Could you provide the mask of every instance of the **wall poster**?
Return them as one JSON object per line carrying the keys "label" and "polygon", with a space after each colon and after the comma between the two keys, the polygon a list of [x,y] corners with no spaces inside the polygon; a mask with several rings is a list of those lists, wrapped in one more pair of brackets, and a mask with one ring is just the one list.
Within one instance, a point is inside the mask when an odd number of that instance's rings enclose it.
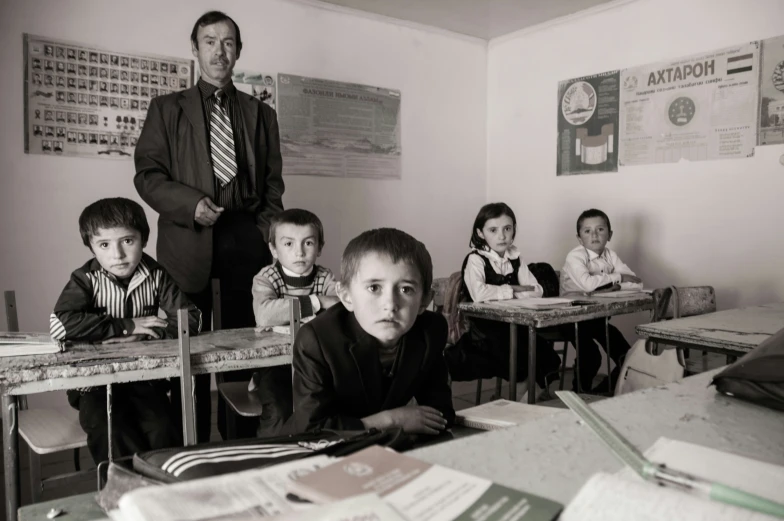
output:
{"label": "wall poster", "polygon": [[257,98],[259,100],[267,104],[274,109],[276,108],[276,98],[275,94],[276,90],[274,75],[266,73],[238,69],[234,69],[232,77],[232,81],[237,89]]}
{"label": "wall poster", "polygon": [[759,62],[759,42],[753,42],[699,55],[622,70],[621,76],[620,165],[629,165],[676,162],[682,159],[693,161],[715,159],[752,157],[757,138],[757,113]]}
{"label": "wall poster", "polygon": [[558,105],[557,176],[608,172],[617,172],[618,158],[617,154],[619,105],[619,70],[559,82],[558,95]]}
{"label": "wall poster", "polygon": [[759,145],[779,144],[784,143],[784,35],[762,41],[760,85],[760,106],[758,140]]}
{"label": "wall poster", "polygon": [[131,158],[145,119],[151,98],[192,87],[193,61],[163,56],[117,52],[89,45],[24,34],[24,80],[25,153],[89,157]]}
{"label": "wall poster", "polygon": [[277,102],[284,174],[346,177],[401,178],[401,131],[400,118],[401,92],[397,90],[279,73]]}

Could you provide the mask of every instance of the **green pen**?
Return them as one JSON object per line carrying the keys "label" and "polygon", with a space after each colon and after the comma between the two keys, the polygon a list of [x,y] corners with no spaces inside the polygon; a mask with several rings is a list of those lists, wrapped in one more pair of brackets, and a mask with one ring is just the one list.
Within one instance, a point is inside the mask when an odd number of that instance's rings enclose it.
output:
{"label": "green pen", "polygon": [[609,447],[614,454],[639,475],[645,479],[661,485],[674,487],[712,500],[778,517],[784,519],[784,505],[733,487],[710,481],[657,464],[650,462],[627,440],[599,415],[587,406],[585,402],[574,393],[569,391],[556,391],[556,395],[593,430],[596,435]]}

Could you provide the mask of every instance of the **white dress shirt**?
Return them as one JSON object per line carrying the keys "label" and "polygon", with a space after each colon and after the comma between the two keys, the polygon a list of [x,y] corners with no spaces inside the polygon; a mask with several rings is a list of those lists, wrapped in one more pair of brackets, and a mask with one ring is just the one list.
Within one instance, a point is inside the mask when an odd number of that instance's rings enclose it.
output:
{"label": "white dress shirt", "polygon": [[[621,261],[617,254],[609,248],[605,248],[602,254],[598,254],[580,245],[569,252],[560,276],[560,294],[590,292],[608,283],[621,283],[622,274],[635,276],[634,272],[625,264]],[[621,284],[621,289],[642,289],[643,284],[627,282]]]}
{"label": "white dress shirt", "polygon": [[[519,252],[515,246],[510,246],[502,257],[492,250],[478,250],[474,253],[469,254],[464,275],[464,279],[470,295],[474,302],[481,302],[493,300],[504,300],[516,298],[542,297],[543,289],[528,268],[526,263],[520,256]],[[507,275],[514,271],[510,260],[517,259],[521,260],[518,272],[518,285],[535,287],[533,291],[515,292],[509,284],[499,285],[487,284],[485,280],[485,264],[480,255],[488,259],[493,270],[500,275]]]}

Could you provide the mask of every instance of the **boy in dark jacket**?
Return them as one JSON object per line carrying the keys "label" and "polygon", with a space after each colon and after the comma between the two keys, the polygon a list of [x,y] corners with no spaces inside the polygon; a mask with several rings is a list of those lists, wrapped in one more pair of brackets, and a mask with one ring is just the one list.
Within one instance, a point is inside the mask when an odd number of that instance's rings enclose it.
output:
{"label": "boy in dark jacket", "polygon": [[[84,209],[79,219],[80,235],[95,257],[74,272],[61,294],[50,317],[50,332],[53,339],[63,341],[112,343],[177,337],[177,309],[187,307],[189,311],[189,329],[193,335],[201,331],[201,313],[184,295],[165,271],[143,251],[149,236],[149,227],[142,207],[136,202],[122,198],[101,199]],[[113,385],[113,455],[120,456],[177,445],[179,437],[167,396],[165,382],[155,381]],[[68,402],[79,411],[80,423],[88,437],[88,447],[96,464],[107,459],[109,450],[105,386],[68,391]],[[157,317],[160,308],[166,313],[166,320]]]}
{"label": "boy in dark jacket", "polygon": [[447,335],[447,322],[441,315],[425,310],[432,297],[432,261],[424,245],[404,232],[387,228],[364,232],[349,243],[342,257],[340,282],[336,288],[341,302],[301,327],[293,348],[293,387],[294,413],[287,423],[289,433],[318,428],[349,430],[400,428],[409,433],[438,434],[453,423],[455,414],[447,378],[447,369],[442,355]]}

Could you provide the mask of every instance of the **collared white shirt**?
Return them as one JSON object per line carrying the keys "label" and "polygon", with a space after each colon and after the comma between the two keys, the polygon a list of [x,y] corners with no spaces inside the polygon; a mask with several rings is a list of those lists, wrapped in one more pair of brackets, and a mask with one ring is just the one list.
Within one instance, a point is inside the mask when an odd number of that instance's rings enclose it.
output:
{"label": "collared white shirt", "polygon": [[[481,302],[493,300],[504,300],[516,298],[542,297],[543,289],[535,277],[530,271],[515,246],[510,246],[502,257],[492,250],[479,250],[474,254],[469,254],[464,275],[464,279],[470,295],[474,302]],[[533,291],[515,292],[510,285],[495,285],[487,284],[485,280],[485,262],[478,256],[480,255],[488,259],[493,270],[500,275],[506,275],[514,272],[511,260],[520,259],[520,266],[518,272],[518,284],[523,286],[527,285],[535,287]]]}
{"label": "collared white shirt", "polygon": [[[310,275],[315,267],[315,265],[311,266],[310,270],[302,274],[298,274],[288,269],[281,263],[281,267],[285,275],[292,277],[306,277]],[[321,305],[317,295],[309,295],[310,300],[312,305],[314,315],[321,310]]]}
{"label": "collared white shirt", "polygon": [[[573,293],[591,292],[606,284],[613,283],[621,283],[622,275],[625,274],[634,276],[635,274],[627,265],[622,262],[616,253],[609,248],[605,248],[601,255],[594,252],[580,245],[569,252],[560,276],[560,294]],[[643,284],[627,282],[621,285],[621,289],[641,289]]]}

